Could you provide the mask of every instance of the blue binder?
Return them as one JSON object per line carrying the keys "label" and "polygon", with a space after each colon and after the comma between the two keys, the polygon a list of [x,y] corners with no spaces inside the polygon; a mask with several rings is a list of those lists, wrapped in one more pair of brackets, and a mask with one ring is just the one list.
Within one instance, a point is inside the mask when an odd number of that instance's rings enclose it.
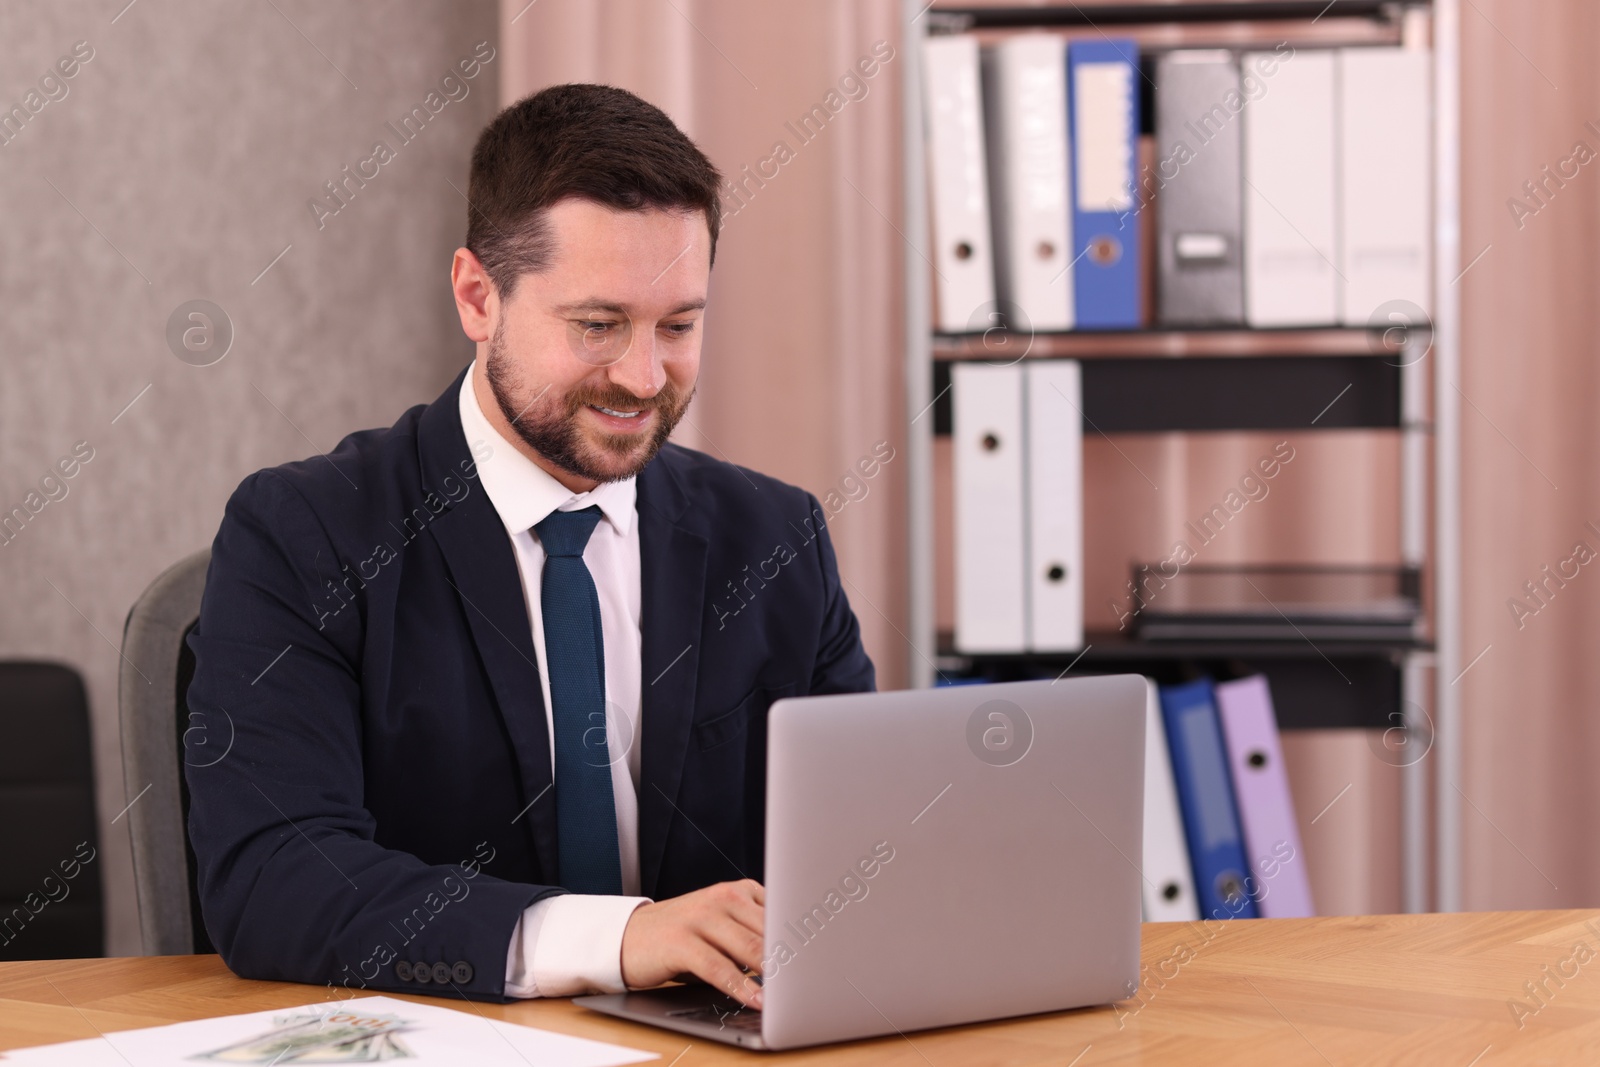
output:
{"label": "blue binder", "polygon": [[1140,70],[1137,44],[1129,39],[1070,42],[1067,57],[1069,127],[1071,135],[1071,182],[1075,324],[1077,329],[1126,329],[1142,326],[1140,197],[1137,188],[1140,117]]}
{"label": "blue binder", "polygon": [[1203,918],[1256,918],[1259,914],[1251,893],[1256,880],[1245,881],[1249,871],[1228,763],[1211,681],[1202,680],[1181,685],[1160,687],[1160,698],[1173,770],[1195,877],[1196,893]]}

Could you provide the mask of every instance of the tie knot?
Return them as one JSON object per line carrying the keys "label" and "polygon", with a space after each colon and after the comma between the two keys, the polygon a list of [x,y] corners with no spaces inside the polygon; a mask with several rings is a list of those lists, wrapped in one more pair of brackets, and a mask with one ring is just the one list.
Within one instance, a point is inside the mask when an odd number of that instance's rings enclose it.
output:
{"label": "tie knot", "polygon": [[548,557],[582,557],[584,550],[601,515],[599,506],[592,505],[580,510],[567,512],[559,510],[551,513],[534,527]]}

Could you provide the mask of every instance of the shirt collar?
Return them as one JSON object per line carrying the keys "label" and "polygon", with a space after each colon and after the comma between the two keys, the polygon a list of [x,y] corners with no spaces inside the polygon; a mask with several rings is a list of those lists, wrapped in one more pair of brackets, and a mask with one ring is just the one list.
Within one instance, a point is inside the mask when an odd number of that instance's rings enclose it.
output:
{"label": "shirt collar", "polygon": [[463,379],[458,401],[464,437],[475,460],[480,483],[509,533],[516,534],[529,529],[556,510],[572,511],[595,505],[620,536],[627,536],[636,513],[636,478],[602,483],[587,493],[574,493],[526,456],[490,424],[477,399],[473,384],[476,367],[475,362]]}

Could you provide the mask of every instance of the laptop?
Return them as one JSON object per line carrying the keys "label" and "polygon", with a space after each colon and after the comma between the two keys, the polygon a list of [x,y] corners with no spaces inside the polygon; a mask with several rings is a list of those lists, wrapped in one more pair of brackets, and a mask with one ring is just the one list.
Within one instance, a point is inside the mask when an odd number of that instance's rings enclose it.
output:
{"label": "laptop", "polygon": [[1138,981],[1146,681],[1139,675],[1116,676],[783,699],[770,708],[765,842],[764,1010],[756,1011],[703,984],[576,998],[576,1004],[619,1017],[748,1048],[778,1050],[1109,1003],[1133,995]]}

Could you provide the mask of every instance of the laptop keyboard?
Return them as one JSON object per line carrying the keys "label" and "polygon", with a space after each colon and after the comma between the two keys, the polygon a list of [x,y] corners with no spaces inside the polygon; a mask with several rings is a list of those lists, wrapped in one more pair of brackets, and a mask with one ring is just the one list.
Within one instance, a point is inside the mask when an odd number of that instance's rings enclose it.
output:
{"label": "laptop keyboard", "polygon": [[758,1011],[748,1010],[735,1003],[735,1007],[731,1010],[715,1006],[710,1006],[668,1012],[668,1016],[751,1032],[759,1032],[761,1028],[761,1016]]}

